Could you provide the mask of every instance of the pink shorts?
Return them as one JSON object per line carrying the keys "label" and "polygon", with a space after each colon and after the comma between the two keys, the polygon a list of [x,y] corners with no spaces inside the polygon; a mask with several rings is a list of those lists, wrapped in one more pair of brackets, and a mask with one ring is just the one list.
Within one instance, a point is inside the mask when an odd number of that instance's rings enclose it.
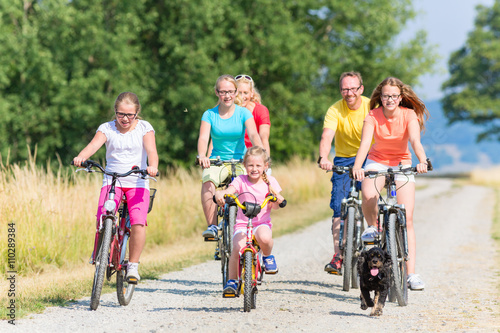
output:
{"label": "pink shorts", "polygon": [[[233,239],[239,232],[245,235],[246,235],[247,226],[247,222],[237,222],[234,227]],[[255,234],[257,229],[262,226],[268,227],[268,228],[272,230],[272,223],[270,222],[263,222],[253,226],[253,234]]]}
{"label": "pink shorts", "polygon": [[[149,190],[145,188],[123,188],[116,186],[115,189],[115,200],[118,208],[123,195],[126,196],[131,225],[139,224],[142,225],[147,225],[147,215],[149,207]],[[97,218],[98,222],[101,215],[107,213],[103,207],[105,202],[108,198],[108,193],[111,186],[109,185],[101,188],[101,191],[98,205]]]}

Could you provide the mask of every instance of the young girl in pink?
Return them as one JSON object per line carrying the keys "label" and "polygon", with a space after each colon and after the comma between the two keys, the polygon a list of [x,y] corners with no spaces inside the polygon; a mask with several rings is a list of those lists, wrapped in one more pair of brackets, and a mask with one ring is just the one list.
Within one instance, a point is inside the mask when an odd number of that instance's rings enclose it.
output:
{"label": "young girl in pink", "polygon": [[[149,176],[156,176],[158,169],[158,157],[156,148],[154,130],[150,123],[139,118],[141,107],[137,96],[130,92],[124,92],[117,97],[114,107],[115,119],[100,125],[93,139],[73,160],[75,166],[79,166],[96,152],[104,143],[106,147],[106,170],[111,172],[124,173],[130,171],[133,166],[138,166],[142,169],[147,169]],[[126,194],[131,223],[131,234],[129,246],[129,260],[126,278],[129,283],[137,283],[140,279],[138,272],[139,259],[145,243],[146,235],[145,227],[147,224],[146,219],[149,206],[149,181],[135,176],[131,175],[120,179],[116,191],[115,201],[119,202],[124,194]],[[105,212],[104,203],[107,198],[110,187],[110,176],[104,175],[103,184],[100,195],[97,214],[97,220]]]}
{"label": "young girl in pink", "polygon": [[[412,165],[411,156],[408,146],[409,141],[419,162],[416,166],[418,173],[427,173],[426,155],[420,139],[420,133],[424,128],[424,116],[428,117],[429,113],[424,103],[419,99],[410,86],[406,85],[397,78],[389,77],[380,83],[375,89],[371,96],[370,105],[371,110],[365,119],[362,131],[360,148],[357,153],[353,169],[353,174],[357,180],[363,180],[362,187],[362,209],[368,225],[362,236],[363,241],[372,241],[378,232],[376,225],[378,213],[377,203],[380,191],[384,185],[385,177],[379,177],[374,179],[368,178],[364,179],[363,162],[368,155],[365,170],[384,171],[391,167],[397,167],[400,163],[405,167]],[[419,275],[415,274],[416,242],[413,220],[413,214],[415,202],[415,181],[414,176],[396,175],[397,195],[398,204],[404,204],[406,209],[409,260],[407,261],[408,283],[411,290],[423,290],[425,286]],[[370,147],[373,137],[375,143]]]}
{"label": "young girl in pink", "polygon": [[[216,202],[220,205],[224,205],[224,195],[237,193],[239,201],[244,202],[251,202],[262,203],[265,199],[268,193],[274,194],[277,198],[277,202],[269,202],[253,220],[254,234],[263,254],[264,269],[267,274],[276,274],[278,270],[274,256],[271,254],[273,246],[272,231],[272,225],[270,217],[271,209],[278,209],[279,205],[284,199],[280,194],[281,188],[276,179],[272,176],[266,175],[266,171],[269,165],[269,157],[265,150],[257,146],[248,149],[244,157],[243,163],[248,175],[241,175],[234,179],[227,189],[215,193]],[[238,261],[240,249],[246,245],[246,230],[248,219],[241,210],[238,210],[233,239],[233,247],[229,264],[229,278],[223,292],[223,295],[234,295],[237,290]]]}

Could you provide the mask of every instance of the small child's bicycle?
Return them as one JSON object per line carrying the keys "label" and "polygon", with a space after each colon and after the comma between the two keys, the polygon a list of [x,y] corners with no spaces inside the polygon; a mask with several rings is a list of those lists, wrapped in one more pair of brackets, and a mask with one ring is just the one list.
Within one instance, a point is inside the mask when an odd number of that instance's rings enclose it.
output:
{"label": "small child's bicycle", "polygon": [[[125,278],[127,270],[128,260],[128,240],[130,236],[131,227],[126,197],[124,195],[118,210],[114,200],[115,196],[115,187],[117,179],[128,176],[132,174],[136,174],[145,179],[152,179],[156,182],[155,178],[148,176],[147,170],[140,170],[137,166],[125,173],[121,174],[107,171],[98,163],[92,160],[88,160],[81,164],[83,168],[75,170],[77,172],[82,171],[103,173],[112,177],[111,186],[108,194],[108,198],[105,203],[106,214],[101,215],[97,225],[93,252],[90,263],[95,265],[95,271],[92,290],[90,306],[91,310],[96,310],[99,305],[105,275],[109,282],[112,275],[116,272],[116,287],[119,304],[123,306],[128,305],[132,297],[136,284],[127,282]],[[154,198],[156,193],[156,189],[150,189],[150,199],[148,213],[151,211]],[[92,167],[96,167],[99,170],[93,170]],[[119,218],[115,215],[119,212]]]}
{"label": "small child's bicycle", "polygon": [[[226,201],[235,202],[237,206],[241,208],[248,219],[246,235],[246,246],[240,250],[240,256],[238,272],[238,284],[237,293],[232,297],[238,297],[242,293],[244,296],[244,312],[250,312],[250,310],[256,308],[256,302],[257,286],[262,280],[264,269],[262,264],[262,253],[256,239],[253,234],[253,226],[252,221],[266,205],[270,201],[274,202],[278,199],[272,194],[267,196],[262,204],[247,202],[241,203],[235,195],[229,194],[225,194]],[[286,206],[286,199],[280,205],[282,208]],[[227,295],[224,297],[231,297],[231,295]]]}

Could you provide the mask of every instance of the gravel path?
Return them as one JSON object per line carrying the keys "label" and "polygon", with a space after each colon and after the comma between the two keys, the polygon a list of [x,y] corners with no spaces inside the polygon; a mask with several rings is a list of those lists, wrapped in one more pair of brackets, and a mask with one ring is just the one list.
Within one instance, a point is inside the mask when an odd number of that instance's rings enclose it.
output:
{"label": "gravel path", "polygon": [[82,299],[70,306],[49,308],[43,314],[33,315],[29,318],[16,321],[16,326],[9,325],[4,321],[0,323],[0,332],[185,332],[189,331],[218,332],[268,331],[279,332],[357,332],[361,331],[380,332],[407,331],[432,332],[496,332],[500,330],[498,278],[499,270],[494,265],[495,248],[490,236],[493,202],[492,189],[476,186],[454,187],[451,180],[422,178],[418,181],[430,185],[417,193],[417,203],[415,217],[418,256],[417,269],[426,283],[425,291],[409,293],[409,306],[403,307],[387,302],[382,317],[369,317],[369,310],[361,311],[359,303],[359,290],[342,291],[342,278],[324,273],[323,267],[331,258],[332,247],[329,220],[322,221],[300,232],[277,238],[274,253],[281,271],[275,276],[265,276],[257,297],[257,308],[249,313],[243,313],[243,298],[223,299],[221,293],[220,263],[212,261],[161,276],[159,280],[140,283],[129,306],[119,307],[115,293],[103,295],[98,311],[89,311],[89,298]]}

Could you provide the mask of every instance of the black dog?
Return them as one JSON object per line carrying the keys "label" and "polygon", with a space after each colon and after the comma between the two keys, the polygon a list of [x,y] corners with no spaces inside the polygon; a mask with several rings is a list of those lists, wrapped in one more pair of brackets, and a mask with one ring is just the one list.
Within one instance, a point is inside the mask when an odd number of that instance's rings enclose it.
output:
{"label": "black dog", "polygon": [[[363,252],[359,258],[357,267],[360,281],[360,289],[361,293],[360,297],[361,303],[361,309],[365,310],[369,307],[373,307],[371,314],[371,316],[378,316],[382,315],[383,310],[390,286],[390,268],[392,262],[389,255],[385,251],[378,247],[372,247],[369,251]],[[370,296],[370,291],[375,291],[373,301]]]}

